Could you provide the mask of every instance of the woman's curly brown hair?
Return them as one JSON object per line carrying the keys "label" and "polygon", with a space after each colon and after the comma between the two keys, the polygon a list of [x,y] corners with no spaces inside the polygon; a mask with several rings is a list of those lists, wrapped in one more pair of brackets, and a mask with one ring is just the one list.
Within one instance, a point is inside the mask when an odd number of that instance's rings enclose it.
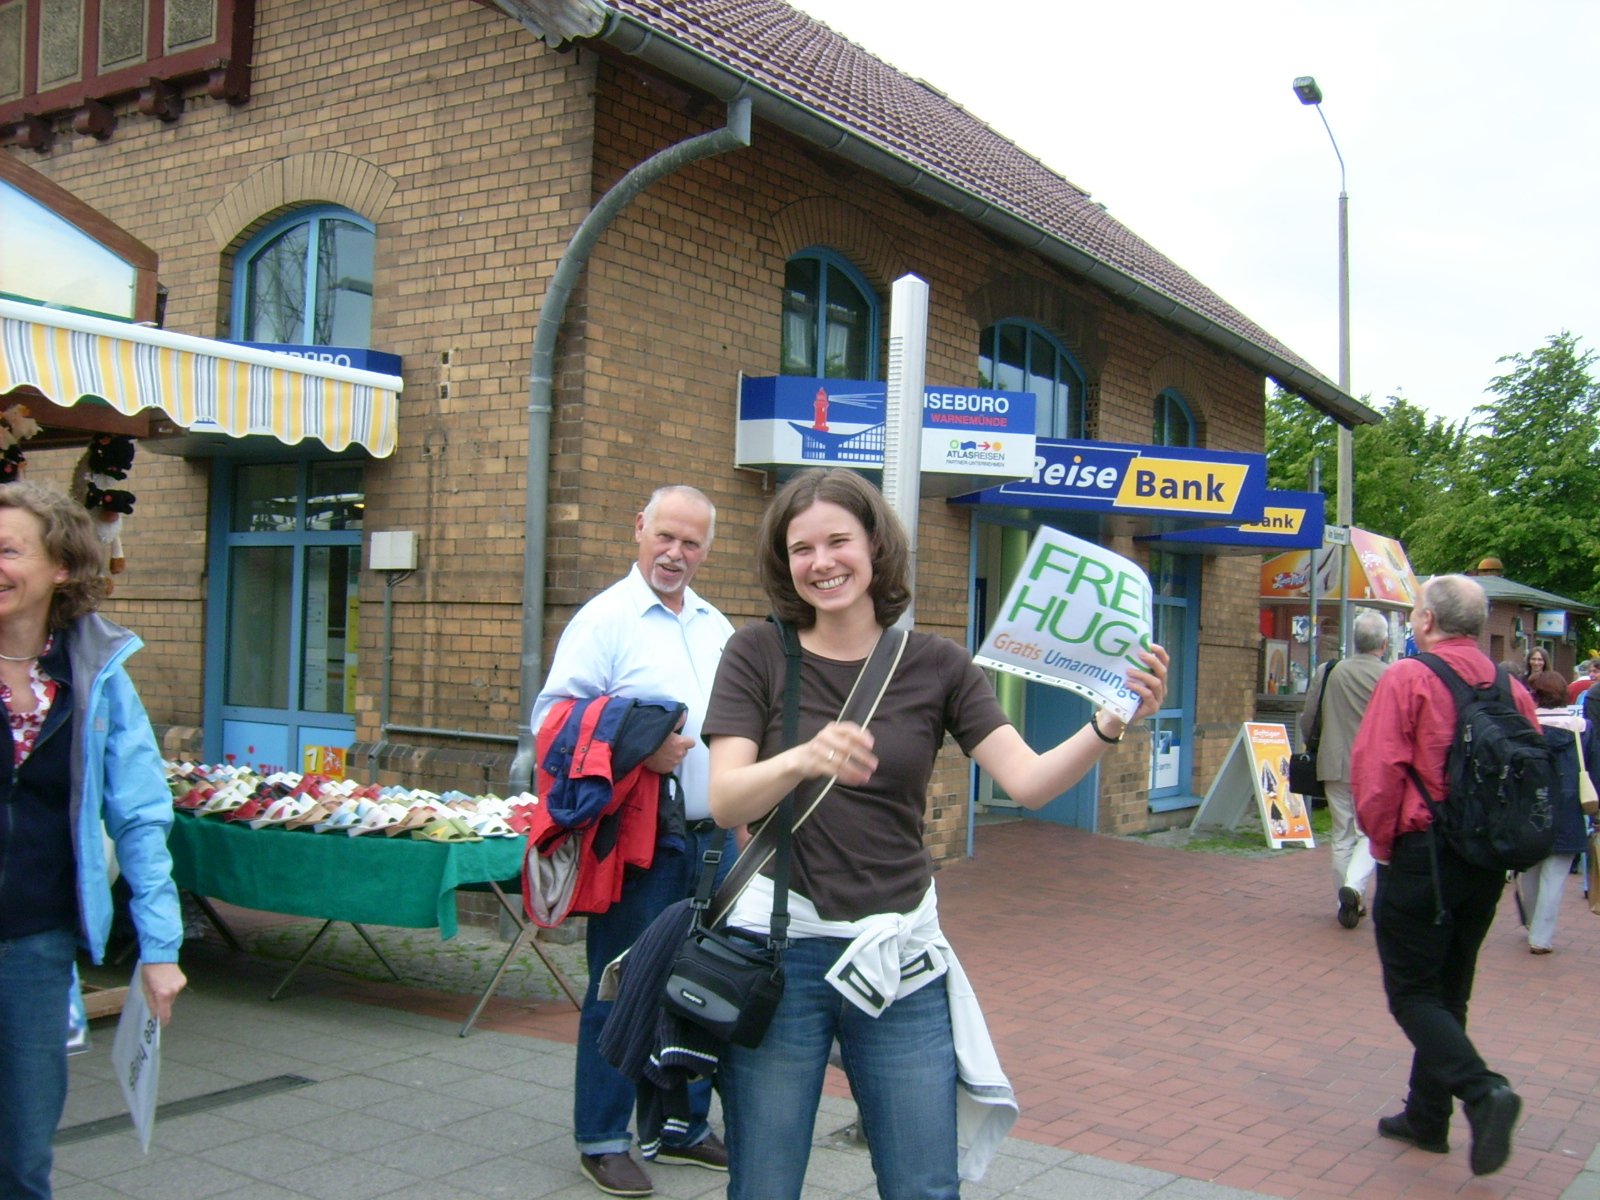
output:
{"label": "woman's curly brown hair", "polygon": [[862,525],[870,541],[873,577],[869,589],[878,625],[887,628],[907,610],[911,600],[909,539],[900,521],[879,490],[851,471],[840,469],[810,469],[799,474],[782,487],[767,508],[758,531],[758,576],[776,615],[796,628],[809,629],[815,624],[815,609],[798,596],[790,574],[787,544],[789,526],[794,518],[818,502],[832,503],[852,514]]}
{"label": "woman's curly brown hair", "polygon": [[41,547],[52,562],[68,569],[68,579],[57,586],[51,601],[48,621],[51,632],[64,629],[82,616],[94,611],[109,592],[106,548],[97,535],[92,519],[85,508],[64,493],[30,482],[20,481],[0,485],[0,508],[12,508],[33,514],[41,524]]}

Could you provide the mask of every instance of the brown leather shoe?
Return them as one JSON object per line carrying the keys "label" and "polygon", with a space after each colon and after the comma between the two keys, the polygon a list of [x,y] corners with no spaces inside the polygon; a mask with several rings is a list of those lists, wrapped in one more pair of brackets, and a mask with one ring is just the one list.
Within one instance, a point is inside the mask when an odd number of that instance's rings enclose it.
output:
{"label": "brown leather shoe", "polygon": [[728,1170],[728,1153],[726,1147],[715,1134],[710,1134],[701,1142],[691,1146],[675,1146],[662,1143],[653,1160],[659,1163],[693,1165],[712,1170],[724,1172]]}
{"label": "brown leather shoe", "polygon": [[580,1169],[599,1190],[609,1195],[623,1197],[647,1197],[653,1195],[653,1184],[642,1168],[626,1153],[580,1155]]}

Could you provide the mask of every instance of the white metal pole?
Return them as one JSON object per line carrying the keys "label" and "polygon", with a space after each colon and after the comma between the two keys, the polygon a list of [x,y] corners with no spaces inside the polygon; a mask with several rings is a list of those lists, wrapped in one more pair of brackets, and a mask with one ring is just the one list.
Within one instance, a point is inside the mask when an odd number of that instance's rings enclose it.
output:
{"label": "white metal pole", "polygon": [[[921,435],[925,386],[929,287],[923,279],[909,273],[895,281],[891,289],[884,455],[883,494],[905,527],[911,549],[911,580],[915,580],[920,495]],[[896,625],[908,630],[914,626],[914,599]]]}

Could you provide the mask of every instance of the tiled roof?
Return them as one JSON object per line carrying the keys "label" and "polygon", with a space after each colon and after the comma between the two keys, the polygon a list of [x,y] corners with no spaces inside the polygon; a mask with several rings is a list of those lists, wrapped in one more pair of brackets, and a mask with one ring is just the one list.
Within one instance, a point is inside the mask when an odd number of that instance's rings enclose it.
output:
{"label": "tiled roof", "polygon": [[923,171],[1029,223],[1050,236],[1075,247],[1285,362],[1325,380],[1314,368],[1176,264],[1118,222],[1084,192],[938,92],[900,72],[811,17],[777,0],[604,0],[607,7],[827,117]]}

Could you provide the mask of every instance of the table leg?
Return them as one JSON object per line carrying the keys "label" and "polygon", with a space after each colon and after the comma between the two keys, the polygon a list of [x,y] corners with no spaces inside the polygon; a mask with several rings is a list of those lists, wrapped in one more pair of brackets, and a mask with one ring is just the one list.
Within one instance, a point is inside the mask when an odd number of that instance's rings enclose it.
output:
{"label": "table leg", "polygon": [[188,893],[231,950],[236,953],[244,953],[244,949],[221,916],[206,898],[196,893]]}
{"label": "table leg", "polygon": [[480,996],[476,1005],[461,1028],[459,1036],[466,1037],[486,1003],[497,987],[510,962],[525,942],[534,950],[575,1008],[581,1010],[582,1004],[572,985],[536,940],[536,930],[530,927],[523,914],[509,902],[498,883],[491,881],[489,887],[503,908],[517,925],[518,933],[500,963],[493,977]]}
{"label": "table leg", "polygon": [[389,971],[394,980],[401,981],[402,977],[385,956],[379,947],[367,933],[362,925],[352,922],[352,926],[378,958]]}
{"label": "table leg", "polygon": [[314,948],[332,925],[334,921],[330,919],[323,924],[269,996],[269,1000],[273,1001],[277,1000],[307,959]]}

